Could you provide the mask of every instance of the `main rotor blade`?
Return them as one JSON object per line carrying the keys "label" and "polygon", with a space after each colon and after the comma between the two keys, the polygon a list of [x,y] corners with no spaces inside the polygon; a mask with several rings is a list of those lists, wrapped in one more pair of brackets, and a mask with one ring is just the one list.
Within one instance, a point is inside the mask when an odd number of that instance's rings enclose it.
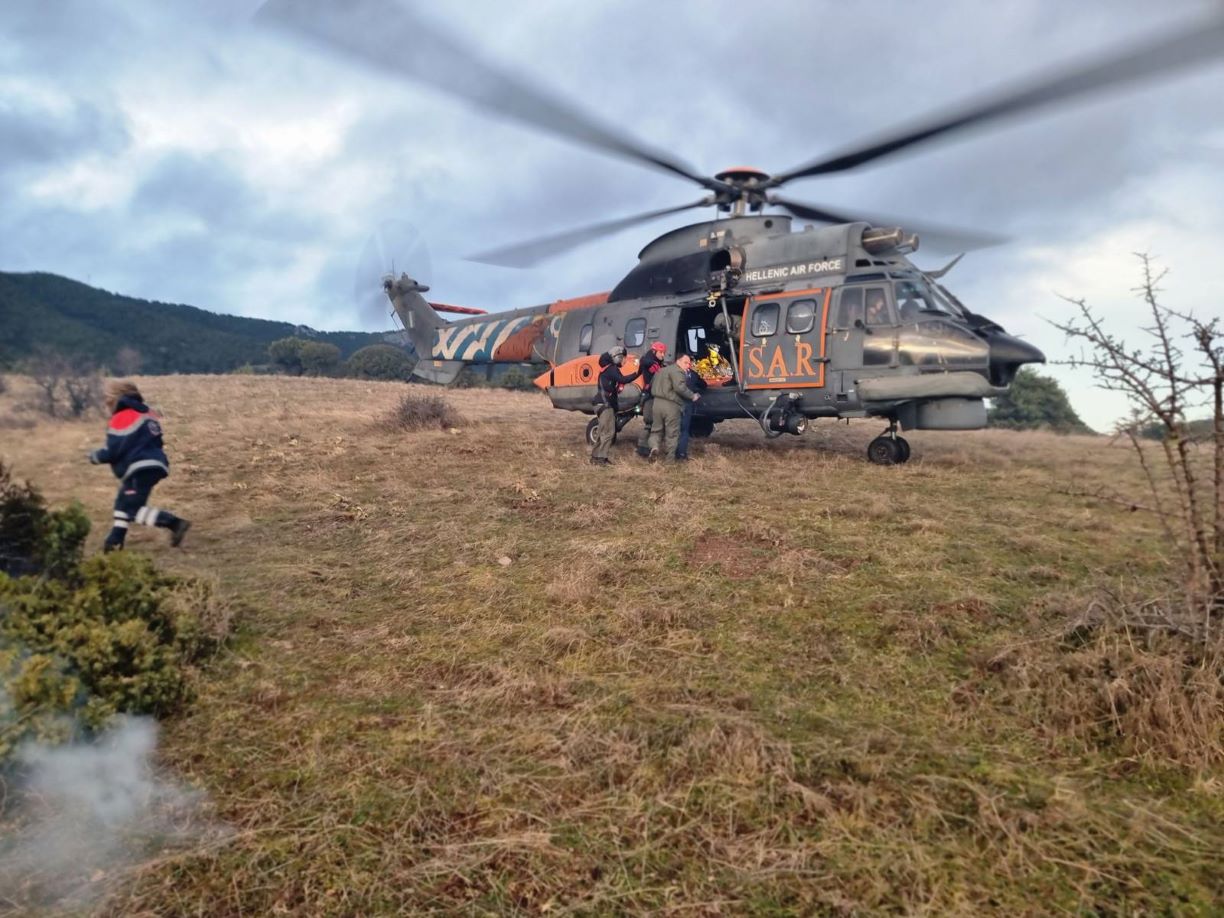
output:
{"label": "main rotor blade", "polygon": [[603,236],[671,214],[703,206],[713,206],[714,201],[711,196],[699,201],[675,207],[662,209],[569,230],[545,237],[526,241],[468,256],[468,260],[510,267],[528,267],[538,262]]}
{"label": "main rotor blade", "polygon": [[482,58],[476,51],[392,0],[357,0],[340,4],[334,0],[268,0],[256,14],[257,19],[379,70],[426,85],[500,115],[587,146],[676,174],[711,190],[726,190],[724,183],[696,174],[692,169],[667,154],[637,142],[622,131],[605,126],[568,103],[554,97],[494,63]]}
{"label": "main rotor blade", "polygon": [[877,214],[868,214],[857,210],[851,215],[771,195],[770,202],[784,208],[800,218],[832,224],[867,222],[876,227],[898,226],[909,232],[916,232],[922,241],[927,241],[938,247],[966,251],[998,245],[1007,241],[1006,237],[983,231],[963,229]]}
{"label": "main rotor blade", "polygon": [[1065,70],[1053,78],[1020,85],[1002,93],[928,118],[901,132],[773,176],[769,183],[771,188],[798,178],[848,170],[957,130],[1038,108],[1044,105],[1198,64],[1211,58],[1224,56],[1224,16],[1216,14],[1204,21],[1132,48],[1102,58],[1090,65]]}

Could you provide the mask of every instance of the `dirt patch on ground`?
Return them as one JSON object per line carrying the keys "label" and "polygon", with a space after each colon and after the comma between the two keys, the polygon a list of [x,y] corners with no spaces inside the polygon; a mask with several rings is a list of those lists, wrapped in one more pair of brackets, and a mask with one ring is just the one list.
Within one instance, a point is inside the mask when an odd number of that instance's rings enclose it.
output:
{"label": "dirt patch on ground", "polygon": [[689,563],[699,567],[715,568],[729,578],[736,579],[754,575],[765,569],[773,560],[769,554],[772,547],[762,540],[729,535],[708,535],[699,537],[688,557]]}

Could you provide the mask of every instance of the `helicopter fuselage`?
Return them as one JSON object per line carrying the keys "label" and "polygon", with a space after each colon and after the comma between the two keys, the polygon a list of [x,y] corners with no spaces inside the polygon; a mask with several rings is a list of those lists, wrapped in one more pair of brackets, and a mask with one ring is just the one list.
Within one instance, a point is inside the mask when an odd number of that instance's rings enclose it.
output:
{"label": "helicopter fuselage", "polygon": [[[905,257],[919,242],[898,230],[871,229],[865,222],[793,231],[788,215],[735,216],[679,228],[656,239],[641,252],[638,265],[609,293],[421,329],[419,313],[403,294],[404,281],[387,281],[389,294],[423,358],[417,375],[438,380],[468,363],[537,361],[551,367],[536,380],[557,408],[593,413],[599,354],[619,344],[635,355],[661,340],[670,360],[687,353],[697,360],[714,354],[723,367],[694,409],[698,429],[723,420],[752,416],[770,430],[799,432],[798,418],[883,416],[907,429],[973,429],[986,425],[985,399],[1004,394],[1022,364],[1045,361],[1040,351],[969,310],[937,282],[938,273],[924,273]],[[620,401],[631,407],[641,392],[630,385]]]}

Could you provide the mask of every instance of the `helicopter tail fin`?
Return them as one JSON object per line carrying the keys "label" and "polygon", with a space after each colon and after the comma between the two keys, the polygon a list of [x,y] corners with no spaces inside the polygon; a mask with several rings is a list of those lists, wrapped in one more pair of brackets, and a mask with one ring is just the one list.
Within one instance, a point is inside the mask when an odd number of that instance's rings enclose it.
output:
{"label": "helicopter tail fin", "polygon": [[418,357],[418,362],[413,371],[413,375],[431,382],[446,384],[452,383],[465,366],[463,361],[430,359],[437,331],[448,324],[422,295],[430,289],[411,278],[405,273],[397,279],[389,277],[384,280],[384,287],[395,311],[401,321]]}

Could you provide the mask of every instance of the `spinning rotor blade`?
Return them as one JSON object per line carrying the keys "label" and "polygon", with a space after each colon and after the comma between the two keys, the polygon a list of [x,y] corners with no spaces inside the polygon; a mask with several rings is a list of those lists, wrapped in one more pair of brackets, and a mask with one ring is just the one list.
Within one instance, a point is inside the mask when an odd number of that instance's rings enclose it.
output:
{"label": "spinning rotor blade", "polygon": [[794,179],[849,170],[937,137],[974,125],[1017,114],[1055,102],[1183,68],[1224,55],[1224,15],[1213,15],[1205,21],[1148,42],[1144,45],[1105,57],[1090,65],[1066,70],[1054,78],[1016,87],[1000,95],[934,116],[894,136],[875,141],[773,176],[767,187],[775,187]]}
{"label": "spinning rotor blade", "polygon": [[528,267],[544,259],[563,252],[599,237],[667,215],[703,206],[713,206],[714,201],[711,196],[699,201],[677,207],[667,208],[604,222],[506,246],[469,256],[467,260],[509,267]]}
{"label": "spinning rotor blade", "polygon": [[581,144],[681,176],[713,191],[728,189],[715,179],[699,176],[692,169],[663,152],[641,144],[619,130],[604,126],[568,103],[555,98],[516,75],[487,60],[478,53],[392,0],[358,0],[342,4],[329,0],[268,0],[255,15],[257,19],[379,70],[426,85],[500,115]]}
{"label": "spinning rotor blade", "polygon": [[771,195],[770,202],[787,210],[798,217],[822,223],[837,224],[865,221],[876,227],[901,226],[905,231],[918,233],[920,240],[942,248],[966,251],[998,245],[1007,241],[1007,237],[985,232],[937,225],[877,214],[867,214],[856,210],[853,214],[841,213]]}

